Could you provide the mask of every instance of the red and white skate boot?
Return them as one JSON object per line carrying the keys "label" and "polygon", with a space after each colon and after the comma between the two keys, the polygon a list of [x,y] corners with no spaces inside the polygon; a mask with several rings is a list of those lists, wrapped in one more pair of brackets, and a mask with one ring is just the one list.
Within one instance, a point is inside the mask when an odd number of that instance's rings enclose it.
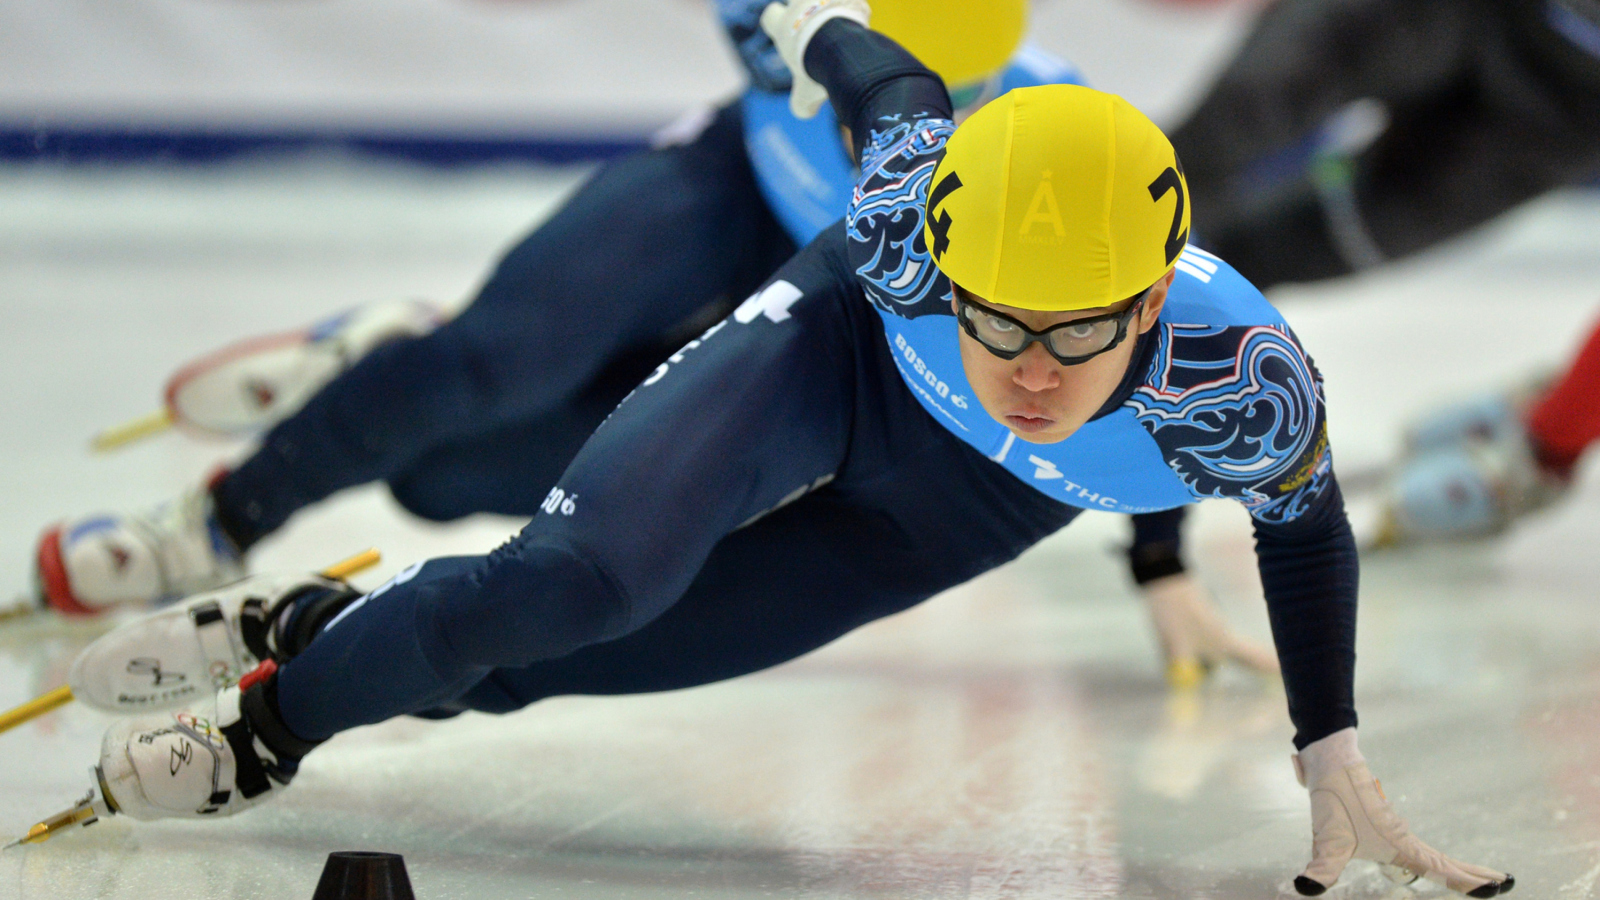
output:
{"label": "red and white skate boot", "polygon": [[96,615],[117,606],[150,605],[221,586],[245,575],[241,555],[217,524],[209,490],[201,489],[183,495],[144,514],[99,514],[51,526],[41,537],[36,555],[36,578],[41,602],[68,615]]}
{"label": "red and white skate boot", "polygon": [[318,389],[383,343],[431,333],[445,318],[439,309],[421,301],[373,302],[338,314],[304,329],[241,341],[182,367],[169,381],[164,393],[167,412],[173,422],[205,432],[229,435],[261,430],[297,411]]}
{"label": "red and white skate boot", "polygon": [[247,675],[240,685],[217,693],[214,701],[190,710],[121,720],[106,731],[96,772],[107,805],[112,812],[147,821],[167,818],[209,818],[236,814],[281,794],[296,773],[300,759],[317,745],[294,736],[279,720],[266,695],[276,670],[269,664]]}
{"label": "red and white skate boot", "polygon": [[238,682],[242,676],[268,660],[281,664],[301,652],[325,624],[361,594],[343,582],[316,575],[258,575],[200,595],[122,625],[92,643],[80,653],[69,671],[68,682],[75,698],[89,706],[115,714],[145,713],[182,707]]}

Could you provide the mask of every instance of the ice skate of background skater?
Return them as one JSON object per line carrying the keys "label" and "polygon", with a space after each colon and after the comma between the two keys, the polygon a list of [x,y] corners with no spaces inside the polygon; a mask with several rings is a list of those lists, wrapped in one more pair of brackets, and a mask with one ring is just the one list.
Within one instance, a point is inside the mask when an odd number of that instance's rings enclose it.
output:
{"label": "ice skate of background skater", "polygon": [[[284,791],[302,758],[335,733],[398,715],[512,710],[557,693],[642,693],[704,683],[775,665],[995,567],[1090,508],[1129,512],[1222,497],[1242,502],[1254,519],[1260,570],[1296,733],[1295,772],[1311,792],[1312,862],[1294,884],[1303,895],[1325,892],[1352,858],[1372,859],[1479,898],[1511,890],[1510,875],[1448,859],[1408,833],[1357,750],[1353,687],[1357,557],[1330,458],[1319,375],[1281,316],[1222,260],[1187,247],[1188,193],[1171,146],[1149,120],[1116,97],[1069,85],[1015,90],[955,128],[943,83],[891,41],[863,28],[869,10],[858,0],[813,0],[767,9],[762,21],[796,76],[790,102],[804,115],[830,96],[863,152],[864,167],[845,222],[827,229],[730,315],[684,346],[589,438],[525,530],[489,555],[421,562],[364,597],[311,579],[246,582],[208,597],[225,616],[259,589],[270,621],[269,659],[211,704],[174,715],[127,719],[107,732],[99,769],[107,803],[133,818],[214,817],[244,810]],[[138,621],[113,634],[125,649],[159,639]],[[184,743],[194,764],[168,765]]]}
{"label": "ice skate of background skater", "polygon": [[[1556,188],[1582,185],[1600,177],[1600,5],[1586,0],[1442,0],[1417,4],[1398,0],[1283,0],[1273,3],[1187,122],[1171,134],[1202,215],[1196,237],[1261,288],[1334,277],[1421,252]],[[1409,429],[1402,458],[1386,487],[1387,520],[1376,539],[1379,544],[1490,534],[1563,494],[1577,456],[1600,432],[1594,413],[1600,381],[1593,335],[1575,364],[1547,394],[1523,384],[1435,406]],[[1508,297],[1509,309],[1537,308],[1533,298]]]}
{"label": "ice skate of background skater", "polygon": [[[382,479],[403,507],[428,520],[451,520],[477,511],[533,516],[578,447],[621,398],[690,338],[725,315],[791,254],[845,212],[854,180],[852,160],[831,111],[803,121],[790,113],[786,93],[790,76],[757,26],[758,2],[725,0],[719,10],[753,83],[739,100],[678,127],[673,142],[606,166],[555,215],[508,252],[470,306],[454,321],[422,339],[381,342],[370,336],[414,333],[425,316],[410,304],[380,304],[312,330],[313,341],[258,340],[183,369],[167,391],[174,416],[223,432],[288,414],[250,457],[195,489],[146,513],[88,515],[47,528],[37,550],[38,580],[50,605],[72,614],[184,596],[238,578],[248,549],[301,509],[345,488]],[[1026,2],[988,3],[980,16],[963,2],[919,3],[889,0],[877,11],[883,30],[923,55],[951,84],[962,114],[1020,85],[1079,81],[1075,69],[1022,42]],[[1129,558],[1174,684],[1191,685],[1209,668],[1230,658],[1269,674],[1277,668],[1269,651],[1232,633],[1204,589],[1186,573],[1180,551],[1181,509],[1136,517]],[[294,407],[319,381],[338,374],[300,409]],[[563,334],[555,322],[581,322],[579,333]]]}

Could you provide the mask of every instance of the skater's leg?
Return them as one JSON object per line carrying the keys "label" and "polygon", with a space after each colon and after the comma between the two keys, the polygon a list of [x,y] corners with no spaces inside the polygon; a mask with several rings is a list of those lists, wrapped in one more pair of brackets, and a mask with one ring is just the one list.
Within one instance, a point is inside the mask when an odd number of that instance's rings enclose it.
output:
{"label": "skater's leg", "polygon": [[531,518],[588,436],[611,407],[589,416],[575,416],[566,411],[517,423],[495,432],[435,448],[405,471],[389,478],[390,491],[398,504],[412,514],[431,521],[446,522],[480,512]]}
{"label": "skater's leg", "polygon": [[624,694],[684,688],[743,675],[796,658],[866,623],[902,610],[1003,563],[1071,521],[1079,510],[1048,498],[1020,482],[945,431],[921,409],[899,381],[880,334],[868,349],[876,361],[858,389],[849,455],[834,481],[726,536],[715,546],[684,596],[660,616],[632,634],[527,666],[499,668],[458,698],[443,705],[445,711],[469,708],[503,713],[548,696],[567,694]]}
{"label": "skater's leg", "polygon": [[814,244],[783,269],[773,286],[666,362],[592,435],[522,534],[488,556],[434,561],[352,607],[280,673],[279,690],[285,723],[304,738],[313,738],[437,705],[455,696],[494,668],[522,666],[627,634],[663,613],[687,588],[720,538],[792,493],[837,472],[850,442],[858,348],[882,342],[881,328],[864,302],[841,287],[842,231],[828,242],[832,256]]}
{"label": "skater's leg", "polygon": [[[496,670],[445,708],[508,712],[546,697],[570,694],[611,695],[673,690],[720,681],[778,665],[824,645],[866,623],[902,611],[1007,559],[1072,519],[1077,510],[1060,504],[1030,504],[1019,520],[1023,527],[1003,535],[975,530],[959,539],[909,531],[895,512],[857,503],[844,492],[828,486],[726,537],[712,553],[688,592],[666,613],[632,634],[526,667]],[[970,498],[935,521],[953,524],[975,507]],[[948,472],[930,464],[918,470],[930,480]]]}
{"label": "skater's leg", "polygon": [[480,512],[529,517],[535,515],[551,488],[592,432],[655,366],[682,345],[626,355],[612,364],[585,389],[549,413],[507,425],[499,430],[435,447],[403,471],[387,478],[394,498],[412,514],[435,521],[447,521]]}
{"label": "skater's leg", "polygon": [[1581,183],[1600,174],[1600,94],[1580,95],[1560,86],[1523,62],[1505,34],[1487,36],[1473,79],[1437,102],[1397,111],[1388,130],[1353,162],[1352,204],[1381,258],[1394,258],[1421,251],[1556,188]]}
{"label": "skater's leg", "polygon": [[238,543],[245,546],[281,525],[294,511],[345,487],[402,474],[430,450],[550,412],[588,385],[618,354],[655,346],[701,314],[738,302],[794,250],[762,201],[747,161],[736,111],[724,111],[695,142],[648,152],[606,166],[557,213],[507,254],[472,304],[457,318],[427,337],[383,346],[321,390],[303,409],[268,433],[259,451],[215,486],[219,518]]}

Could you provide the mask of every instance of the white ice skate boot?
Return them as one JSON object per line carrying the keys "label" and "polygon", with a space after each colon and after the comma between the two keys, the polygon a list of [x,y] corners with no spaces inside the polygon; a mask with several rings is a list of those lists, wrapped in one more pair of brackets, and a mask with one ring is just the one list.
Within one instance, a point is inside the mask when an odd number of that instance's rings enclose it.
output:
{"label": "white ice skate boot", "polygon": [[67,679],[75,698],[97,709],[121,715],[179,708],[238,682],[242,676],[268,660],[281,664],[299,653],[327,622],[360,594],[345,583],[313,575],[265,575],[251,577],[124,624],[86,647],[73,663]]}
{"label": "white ice skate boot", "polygon": [[140,820],[228,816],[257,805],[281,793],[294,776],[301,758],[316,745],[293,736],[279,721],[265,694],[276,673],[269,665],[249,674],[240,685],[219,692],[211,702],[186,711],[127,719],[114,724],[104,735],[97,773],[105,800],[112,811]]}
{"label": "white ice skate boot", "polygon": [[442,312],[421,300],[372,303],[348,310],[301,330],[241,341],[185,366],[172,377],[165,388],[165,404],[173,422],[209,433],[238,434],[263,429],[298,410],[318,389],[380,345],[393,340],[427,334],[444,321]]}
{"label": "white ice skate boot", "polygon": [[215,587],[238,579],[245,573],[240,555],[216,523],[209,490],[201,489],[183,495],[144,514],[101,514],[51,526],[41,537],[36,554],[36,575],[41,602],[69,615],[95,615],[117,606],[153,604]]}
{"label": "white ice skate boot", "polygon": [[1274,675],[1279,671],[1275,653],[1239,635],[1230,628],[1206,590],[1189,573],[1181,572],[1146,582],[1139,588],[1146,602],[1166,663],[1166,676],[1170,686],[1180,690],[1195,687],[1225,661],[1234,661],[1259,674]]}
{"label": "white ice skate boot", "polygon": [[1468,538],[1493,534],[1509,526],[1516,519],[1550,504],[1566,492],[1567,481],[1539,466],[1519,418],[1514,425],[1493,429],[1488,438],[1472,438],[1409,458],[1395,471],[1385,488],[1384,517],[1373,545],[1381,547],[1433,540]]}

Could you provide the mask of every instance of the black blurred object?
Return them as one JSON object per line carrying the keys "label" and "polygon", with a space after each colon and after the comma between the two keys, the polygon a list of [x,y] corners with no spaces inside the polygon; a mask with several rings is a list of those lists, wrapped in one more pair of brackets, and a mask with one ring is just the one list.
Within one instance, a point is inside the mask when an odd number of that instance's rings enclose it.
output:
{"label": "black blurred object", "polygon": [[339,851],[329,855],[312,900],[415,900],[402,856],[398,854],[363,851]]}
{"label": "black blurred object", "polygon": [[1195,238],[1261,288],[1333,277],[1427,249],[1555,188],[1587,184],[1600,174],[1600,0],[1275,0],[1262,13],[1244,44],[1185,124],[1170,134],[1191,194]]}

